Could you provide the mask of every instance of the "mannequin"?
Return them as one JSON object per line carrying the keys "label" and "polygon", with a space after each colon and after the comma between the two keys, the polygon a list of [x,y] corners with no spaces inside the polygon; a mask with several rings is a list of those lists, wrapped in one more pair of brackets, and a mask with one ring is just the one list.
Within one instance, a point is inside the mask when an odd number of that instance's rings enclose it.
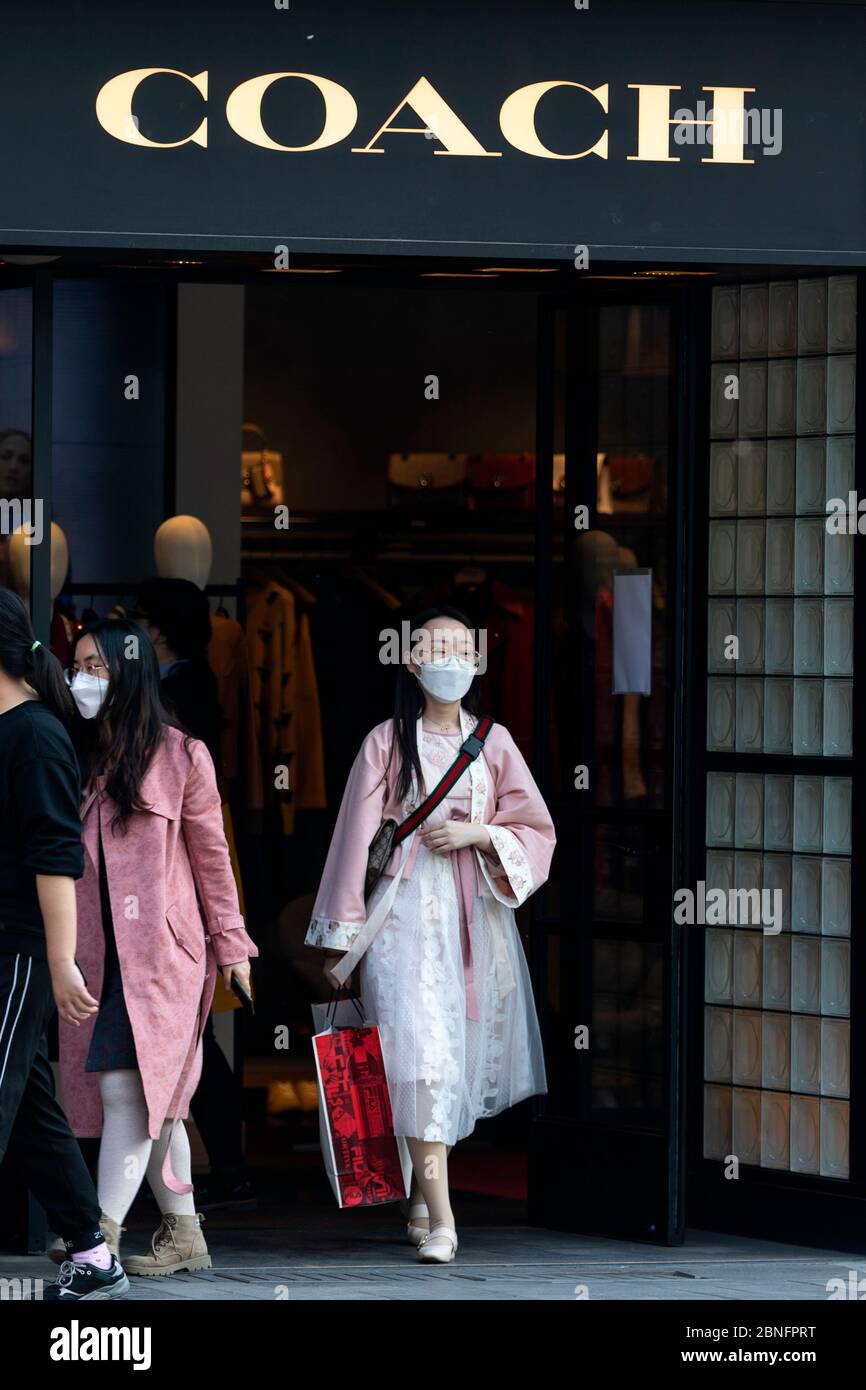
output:
{"label": "mannequin", "polygon": [[[30,591],[32,546],[27,544],[25,527],[20,527],[9,537],[8,560],[12,587],[27,601]],[[63,531],[56,523],[51,522],[51,560],[50,591],[53,604],[65,585],[69,567],[69,553],[67,540]],[[50,649],[64,666],[67,662],[70,648],[77,627],[68,614],[55,606],[50,629]]]}
{"label": "mannequin", "polygon": [[[10,535],[9,550],[9,562],[13,586],[22,598],[26,598],[30,591],[30,573],[32,546],[27,544],[25,528],[20,526]],[[67,539],[62,529],[52,520],[51,527],[51,573],[50,588],[52,601],[57,598],[66,581],[69,567],[69,552]]]}
{"label": "mannequin", "polygon": [[208,528],[197,518],[190,515],[180,515],[168,519],[160,525],[154,536],[154,554],[157,571],[160,577],[185,579],[204,589],[210,574],[213,557],[213,546]]}

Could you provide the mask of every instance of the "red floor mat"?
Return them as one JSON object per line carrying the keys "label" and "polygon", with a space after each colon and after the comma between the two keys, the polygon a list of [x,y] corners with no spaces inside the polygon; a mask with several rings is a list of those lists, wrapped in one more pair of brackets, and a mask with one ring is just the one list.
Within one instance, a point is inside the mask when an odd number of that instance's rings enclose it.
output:
{"label": "red floor mat", "polygon": [[518,1147],[510,1148],[499,1147],[485,1151],[468,1150],[463,1153],[458,1145],[448,1160],[450,1186],[457,1190],[526,1201],[528,1193],[528,1164],[526,1150]]}

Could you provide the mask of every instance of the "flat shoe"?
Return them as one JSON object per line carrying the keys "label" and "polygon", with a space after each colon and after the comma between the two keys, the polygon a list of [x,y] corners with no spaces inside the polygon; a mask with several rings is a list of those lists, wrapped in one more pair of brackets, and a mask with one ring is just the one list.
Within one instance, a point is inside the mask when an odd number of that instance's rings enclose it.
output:
{"label": "flat shoe", "polygon": [[419,1246],[428,1233],[429,1229],[412,1224],[411,1217],[429,1217],[429,1211],[425,1201],[410,1206],[408,1210],[409,1222],[407,1226],[407,1238],[412,1245]]}
{"label": "flat shoe", "polygon": [[443,1263],[449,1262],[455,1258],[458,1242],[457,1233],[453,1228],[443,1224],[433,1228],[425,1235],[418,1248],[418,1258],[420,1262]]}

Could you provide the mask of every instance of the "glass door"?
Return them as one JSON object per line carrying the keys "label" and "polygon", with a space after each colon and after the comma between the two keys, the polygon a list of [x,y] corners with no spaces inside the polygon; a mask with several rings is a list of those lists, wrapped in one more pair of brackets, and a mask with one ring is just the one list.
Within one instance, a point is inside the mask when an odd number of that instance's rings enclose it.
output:
{"label": "glass door", "polygon": [[543,1009],[549,1089],[534,1118],[530,1174],[530,1219],[541,1224],[668,1243],[681,1239],[679,1081],[678,938],[671,917],[675,881],[675,691],[679,690],[677,633],[678,437],[677,382],[678,290],[586,284],[579,300],[550,306],[542,321],[538,457],[551,456],[553,495],[549,518],[539,516],[539,668],[549,676],[549,714],[538,734],[537,761],[555,818],[559,840],[552,876],[535,909],[533,962]]}

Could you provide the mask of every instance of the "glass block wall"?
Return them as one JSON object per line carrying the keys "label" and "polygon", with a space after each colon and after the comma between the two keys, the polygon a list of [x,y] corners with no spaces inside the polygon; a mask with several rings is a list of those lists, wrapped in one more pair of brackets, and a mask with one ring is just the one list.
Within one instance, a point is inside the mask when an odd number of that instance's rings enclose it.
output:
{"label": "glass block wall", "polygon": [[713,292],[707,682],[706,888],[781,889],[782,929],[777,935],[746,923],[705,926],[704,1157],[721,1160],[734,1153],[745,1164],[845,1179],[848,1175],[850,1028],[851,825],[853,710],[853,536],[828,529],[827,503],[854,490],[856,280],[852,275],[716,287]]}

